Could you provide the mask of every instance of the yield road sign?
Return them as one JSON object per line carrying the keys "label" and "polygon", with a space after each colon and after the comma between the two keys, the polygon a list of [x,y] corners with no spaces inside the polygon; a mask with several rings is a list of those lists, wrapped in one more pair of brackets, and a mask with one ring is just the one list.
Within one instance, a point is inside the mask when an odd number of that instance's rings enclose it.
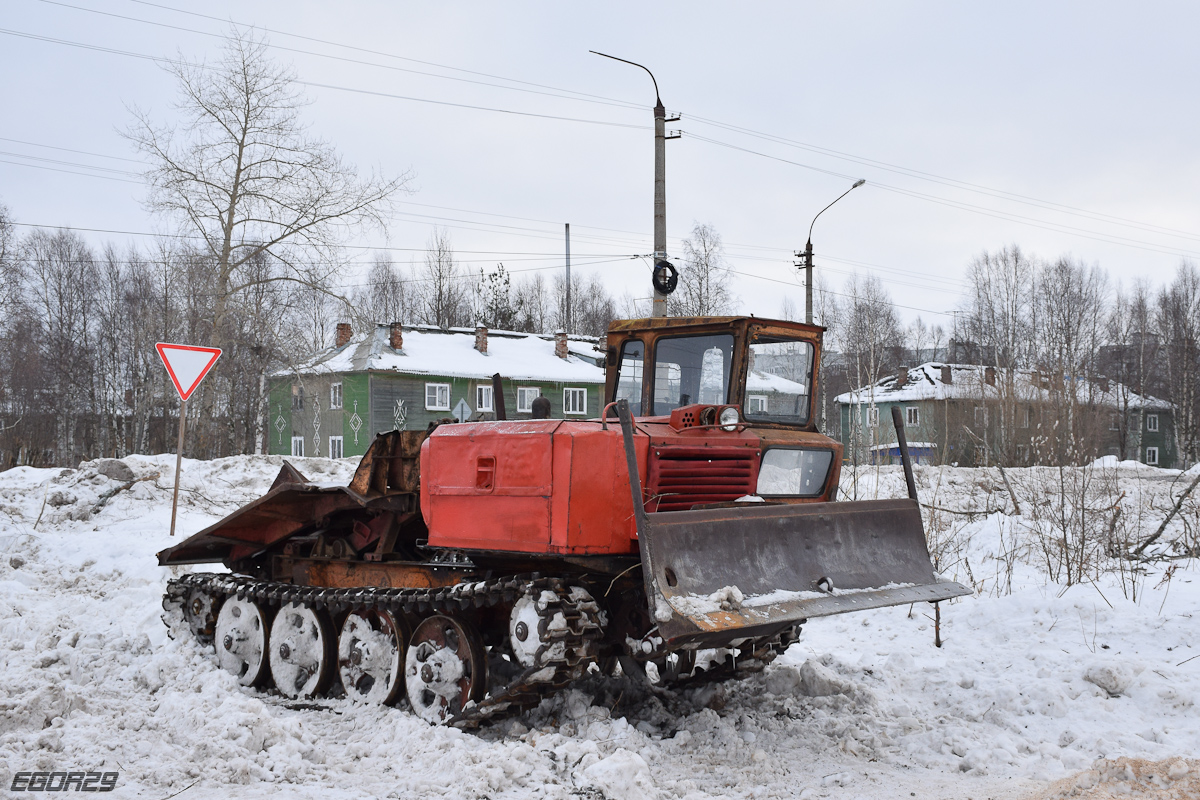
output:
{"label": "yield road sign", "polygon": [[218,348],[201,347],[159,342],[156,348],[182,400],[186,401],[198,386],[223,352]]}

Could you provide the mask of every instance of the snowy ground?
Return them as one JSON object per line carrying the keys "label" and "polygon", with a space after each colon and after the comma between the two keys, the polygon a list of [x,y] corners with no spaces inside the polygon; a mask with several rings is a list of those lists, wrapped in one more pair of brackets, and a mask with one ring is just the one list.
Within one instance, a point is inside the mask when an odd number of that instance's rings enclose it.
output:
{"label": "snowy ground", "polygon": [[[1092,545],[1112,516],[1083,517],[1083,552],[1103,569],[1070,587],[1052,577],[1056,507],[1045,488],[1065,478],[1055,470],[1011,470],[1008,474],[1024,513],[1018,516],[996,470],[920,468],[921,498],[938,508],[927,522],[944,572],[977,588],[977,596],[941,605],[942,648],[935,648],[931,607],[897,608],[812,621],[789,652],[755,679],[685,694],[654,696],[624,681],[591,681],[521,718],[474,733],[429,727],[404,709],[364,709],[336,700],[290,709],[277,696],[240,689],[209,652],[188,640],[171,640],[159,619],[161,592],[169,573],[155,564],[154,553],[168,544],[172,455],[87,465],[76,471],[21,469],[0,473],[0,792],[19,771],[113,770],[120,773],[115,797],[224,796],[654,798],[754,797],[925,798],[1108,797],[1126,790],[1145,797],[1200,797],[1200,586],[1193,558],[1154,562],[1147,573],[1108,571]],[[266,490],[282,462],[279,457],[244,457],[185,464],[179,533],[193,533]],[[1123,509],[1111,530],[1131,537],[1150,535],[1192,475],[1110,464],[1098,472],[1088,506]],[[843,487],[863,498],[904,493],[896,467],[843,478]],[[1171,554],[1196,537],[1196,506],[1190,502],[1153,550]],[[355,464],[298,458],[296,465],[314,481],[348,481]]]}

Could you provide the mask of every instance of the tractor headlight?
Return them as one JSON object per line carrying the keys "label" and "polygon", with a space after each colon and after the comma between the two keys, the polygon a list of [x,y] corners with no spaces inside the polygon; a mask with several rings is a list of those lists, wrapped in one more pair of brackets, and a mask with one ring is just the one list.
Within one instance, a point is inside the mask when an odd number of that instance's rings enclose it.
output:
{"label": "tractor headlight", "polygon": [[734,431],[740,420],[738,412],[735,407],[726,407],[720,413],[718,420],[724,431]]}
{"label": "tractor headlight", "polygon": [[761,496],[815,497],[823,492],[830,470],[833,453],[829,450],[809,450],[785,448],[770,448],[765,451],[761,460],[757,492]]}

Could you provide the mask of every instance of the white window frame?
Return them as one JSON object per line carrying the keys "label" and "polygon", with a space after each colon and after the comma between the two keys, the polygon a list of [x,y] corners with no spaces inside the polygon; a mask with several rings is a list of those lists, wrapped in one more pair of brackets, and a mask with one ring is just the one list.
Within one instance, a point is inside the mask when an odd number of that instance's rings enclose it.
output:
{"label": "white window frame", "polygon": [[344,436],[328,436],[329,450],[329,457],[332,459],[340,459],[344,457]]}
{"label": "white window frame", "polygon": [[300,411],[304,410],[304,389],[302,385],[294,384],[292,388],[292,411]]}
{"label": "white window frame", "polygon": [[1159,432],[1159,420],[1157,414],[1148,414],[1146,417],[1146,430],[1149,432]]}
{"label": "white window frame", "polygon": [[973,410],[974,418],[974,424],[978,427],[986,428],[988,424],[988,410],[987,406],[975,406]]}
{"label": "white window frame", "polygon": [[1120,419],[1118,414],[1112,413],[1110,416],[1110,423],[1109,430],[1119,430],[1120,426],[1119,423]]}
{"label": "white window frame", "polygon": [[747,413],[756,414],[768,414],[768,399],[767,395],[749,395],[747,398]]}
{"label": "white window frame", "polygon": [[[425,383],[425,406],[426,410],[435,411],[451,411],[450,403],[451,385],[447,383]],[[430,402],[430,396],[431,388],[433,391],[433,403]],[[444,390],[445,401],[443,405],[441,398]]]}
{"label": "white window frame", "polygon": [[878,427],[879,423],[879,408],[876,406],[869,406],[866,410],[866,425],[869,427]]}
{"label": "white window frame", "polygon": [[305,457],[305,437],[301,436],[292,436],[291,441],[291,455],[294,457]]}
{"label": "white window frame", "polygon": [[[563,391],[563,407],[564,415],[587,415],[587,388],[567,387]],[[580,402],[576,402],[570,398],[576,398]]]}
{"label": "white window frame", "polygon": [[341,381],[330,384],[330,409],[339,409],[343,408],[343,385]]}
{"label": "white window frame", "polygon": [[541,391],[539,387],[517,387],[517,413],[532,413],[532,404],[534,400],[541,396]]}
{"label": "white window frame", "polygon": [[1020,423],[1019,427],[1023,429],[1027,429],[1031,427],[1032,417],[1032,409],[1028,406],[1023,406],[1021,410]]}
{"label": "white window frame", "polygon": [[480,384],[476,386],[476,411],[483,412],[487,412],[494,411],[494,388],[490,385]]}
{"label": "white window frame", "polygon": [[1145,463],[1148,465],[1157,466],[1159,462],[1159,447],[1147,447],[1145,452],[1146,456]]}
{"label": "white window frame", "polygon": [[919,426],[919,407],[909,406],[905,408],[905,426]]}

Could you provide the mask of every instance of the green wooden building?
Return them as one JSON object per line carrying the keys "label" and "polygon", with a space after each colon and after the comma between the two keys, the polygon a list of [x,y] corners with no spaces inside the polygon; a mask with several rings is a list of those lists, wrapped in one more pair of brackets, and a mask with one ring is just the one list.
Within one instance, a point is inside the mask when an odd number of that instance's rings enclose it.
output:
{"label": "green wooden building", "polygon": [[508,419],[532,418],[532,402],[539,396],[549,399],[553,418],[585,418],[599,416],[604,383],[603,352],[595,338],[563,334],[545,335],[461,328],[445,329],[427,326],[378,325],[364,335],[354,336],[348,323],[340,323],[334,345],[292,369],[279,371],[270,376],[269,454],[342,458],[363,455],[377,433],[392,430],[423,430],[431,421],[452,417],[462,420],[495,418],[492,375],[500,373]]}
{"label": "green wooden building", "polygon": [[964,466],[1062,464],[1106,456],[1168,468],[1177,466],[1178,456],[1172,404],[1151,396],[1140,396],[1125,385],[1102,378],[1083,380],[1038,371],[930,362],[912,369],[905,368],[873,384],[836,396],[840,417],[840,434],[848,463],[900,463],[891,408],[900,407],[911,454],[918,463],[953,464]]}

